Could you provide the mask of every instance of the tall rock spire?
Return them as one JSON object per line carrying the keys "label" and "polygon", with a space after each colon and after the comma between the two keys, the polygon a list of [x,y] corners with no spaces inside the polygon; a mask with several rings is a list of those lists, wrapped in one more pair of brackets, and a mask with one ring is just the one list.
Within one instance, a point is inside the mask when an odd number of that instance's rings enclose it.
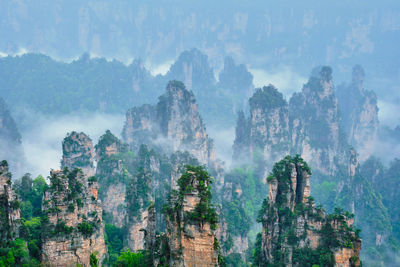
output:
{"label": "tall rock spire", "polygon": [[347,85],[341,84],[337,89],[338,102],[342,117],[342,126],[348,138],[348,142],[359,151],[361,160],[366,160],[373,153],[375,140],[377,133],[379,123],[378,116],[377,96],[373,91],[367,90],[364,87],[365,74],[363,68],[357,64],[353,69],[351,83]]}
{"label": "tall rock spire", "polygon": [[310,194],[310,180],[311,172],[306,162],[298,156],[294,157],[288,156],[274,165],[273,169],[268,178],[269,188],[268,200],[264,200],[263,207],[259,214],[259,220],[263,226],[261,248],[261,259],[258,266],[267,266],[271,265],[282,266],[304,266],[308,265],[333,266],[360,266],[359,258],[361,247],[361,240],[353,228],[353,219],[352,215],[341,210],[337,210],[332,214],[326,215],[323,209],[316,207]]}
{"label": "tall rock spire", "polygon": [[95,174],[94,161],[95,154],[93,145],[91,139],[87,135],[82,132],[80,133],[74,131],[69,134],[64,139],[62,143],[63,154],[61,164],[61,168],[63,169],[66,167],[71,169],[76,168],[80,168],[86,176],[90,177]]}
{"label": "tall rock spire", "polygon": [[94,172],[93,160],[94,156],[94,150],[90,138],[83,133],[72,132],[63,140],[63,153],[62,164],[63,170],[51,171],[50,176],[50,187],[45,193],[43,199],[42,210],[47,219],[43,223],[42,246],[42,261],[45,265],[54,266],[68,266],[72,264],[81,264],[85,266],[89,266],[91,261],[96,257],[100,266],[107,253],[104,237],[104,224],[102,220],[102,209],[100,200],[98,198],[98,192],[99,188],[97,178],[93,176]]}

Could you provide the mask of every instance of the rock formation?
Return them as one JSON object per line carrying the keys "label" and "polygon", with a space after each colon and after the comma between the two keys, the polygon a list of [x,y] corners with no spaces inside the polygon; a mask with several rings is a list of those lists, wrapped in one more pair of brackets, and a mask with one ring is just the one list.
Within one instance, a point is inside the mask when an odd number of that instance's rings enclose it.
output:
{"label": "rock formation", "polygon": [[199,90],[210,86],[215,83],[214,73],[212,69],[209,65],[207,56],[203,54],[197,49],[194,48],[189,51],[182,52],[176,62],[172,65],[169,71],[166,75],[169,80],[178,80],[183,82],[188,90],[192,90],[197,93],[203,93]]}
{"label": "rock formation", "polygon": [[250,229],[250,225],[252,220],[246,213],[246,200],[243,196],[241,184],[231,180],[229,175],[225,175],[224,185],[221,191],[222,198],[221,205],[221,211],[219,212],[220,222],[216,233],[219,241],[222,243],[221,248],[224,255],[235,254],[240,254],[244,260],[245,251],[249,248],[249,240],[248,233]]}
{"label": "rock formation", "polygon": [[4,100],[0,97],[0,153],[0,159],[4,159],[7,160],[11,170],[15,173],[20,174],[22,165],[24,161],[24,155],[21,144],[21,136],[17,128],[17,126],[9,111],[7,106]]}
{"label": "rock formation", "polygon": [[0,246],[3,246],[8,241],[14,240],[18,235],[18,230],[20,223],[20,212],[17,198],[11,186],[11,173],[9,172],[8,165],[7,161],[4,160],[0,162]]}
{"label": "rock formation", "polygon": [[134,251],[146,249],[151,249],[155,242],[156,221],[153,190],[155,190],[154,179],[155,177],[154,172],[159,172],[159,168],[160,164],[159,160],[155,157],[154,152],[148,150],[146,146],[142,145],[138,153],[139,161],[136,163],[137,167],[134,175],[128,184],[126,200],[127,204],[127,217],[126,226],[128,234],[127,239],[128,246]]}
{"label": "rock formation", "polygon": [[234,145],[234,160],[240,161],[247,156],[242,154],[248,152],[250,157],[262,157],[267,162],[273,162],[280,158],[288,153],[290,149],[289,144],[290,139],[289,134],[289,118],[287,102],[283,98],[282,94],[278,92],[274,86],[270,85],[269,86],[257,89],[254,95],[249,99],[250,107],[250,117],[246,123],[243,113],[239,113],[238,123],[235,130],[237,134]]}
{"label": "rock formation", "polygon": [[352,215],[339,210],[327,216],[322,208],[316,207],[310,194],[310,180],[311,172],[306,162],[298,156],[294,157],[287,156],[275,165],[271,173],[268,177],[269,191],[268,200],[264,201],[262,210],[260,211],[259,220],[263,226],[262,234],[261,259],[259,266],[275,265],[280,266],[303,266],[316,264],[322,266],[360,266],[359,258],[361,247],[361,240],[358,236],[358,232],[354,231]]}
{"label": "rock formation", "polygon": [[[219,81],[217,85],[224,94],[228,96],[232,102],[233,105],[232,110],[235,112],[244,108],[247,103],[247,99],[250,97],[253,92],[254,88],[253,81],[253,75],[248,71],[247,67],[243,64],[236,65],[232,57],[226,57],[224,61],[224,67],[219,74]],[[226,103],[228,99],[224,101]]]}
{"label": "rock formation", "polygon": [[300,154],[305,160],[309,162],[314,170],[317,170],[326,175],[332,174],[336,168],[335,163],[335,157],[340,157],[339,148],[339,116],[337,102],[333,88],[332,75],[332,71],[330,67],[322,67],[314,69],[308,82],[304,86],[301,93],[295,93],[290,100],[289,107],[292,150],[292,154]]}
{"label": "rock formation", "polygon": [[157,106],[152,106],[146,105],[139,108],[133,108],[127,112],[125,125],[122,134],[125,141],[134,149],[138,149],[142,143],[157,147],[158,146],[170,152],[179,150],[183,151],[187,151],[199,160],[203,164],[208,164],[215,160],[214,150],[212,140],[208,137],[205,127],[199,114],[197,105],[192,92],[188,91],[182,83],[177,81],[170,81],[167,86],[166,93],[160,97]]}
{"label": "rock formation", "polygon": [[94,160],[94,155],[95,157],[92,141],[86,134],[73,131],[73,132],[67,135],[64,139],[62,143],[63,154],[61,164],[61,168],[63,169],[67,167],[68,169],[78,168],[82,169],[83,173],[88,177],[95,175]]}
{"label": "rock formation", "polygon": [[50,188],[44,193],[42,208],[43,212],[47,217],[43,225],[42,240],[42,262],[50,266],[74,266],[78,263],[88,267],[95,256],[100,264],[107,254],[104,238],[104,224],[102,220],[102,212],[101,203],[98,199],[98,191],[99,187],[95,176],[87,176],[94,173],[93,165],[94,151],[90,138],[83,133],[72,132],[63,140],[63,157],[62,162],[63,170],[50,172]]}
{"label": "rock formation", "polygon": [[99,197],[102,202],[103,211],[108,219],[110,220],[107,222],[115,225],[120,228],[125,224],[126,216],[126,186],[127,180],[131,177],[125,166],[127,160],[120,156],[120,153],[126,152],[126,148],[119,139],[112,134],[108,129],[105,134],[101,136],[98,143],[95,147],[97,165],[96,172],[96,176],[98,179],[100,187]]}
{"label": "rock formation", "polygon": [[341,175],[346,178],[340,180],[338,188],[338,194],[336,204],[339,206],[349,210],[355,214],[355,222],[357,226],[363,230],[362,235],[364,247],[377,249],[385,247],[391,247],[391,242],[389,241],[392,237],[392,229],[388,212],[382,201],[382,198],[379,193],[379,189],[372,186],[366,177],[362,176],[356,152],[354,149],[350,149],[348,158],[349,158],[346,173]]}
{"label": "rock formation", "polygon": [[365,89],[363,84],[365,76],[364,71],[361,66],[357,65],[353,68],[352,81],[349,85],[342,85],[337,88],[337,94],[339,107],[342,115],[342,121],[343,129],[348,138],[348,142],[360,152],[360,159],[363,160],[367,159],[372,154],[374,147],[374,143],[377,133],[379,121],[378,116],[377,98],[374,92]]}
{"label": "rock formation", "polygon": [[187,171],[182,175],[178,182],[179,186],[179,190],[173,192],[165,209],[167,220],[167,234],[169,251],[168,253],[170,266],[219,266],[218,243],[215,233],[215,229],[217,221],[217,216],[215,211],[211,204],[211,194],[209,185],[210,181],[209,175],[200,167],[188,167]]}
{"label": "rock formation", "polygon": [[219,85],[224,89],[226,89],[238,96],[249,96],[249,94],[253,89],[253,75],[249,72],[244,64],[236,65],[232,57],[226,57],[224,61],[224,66],[223,70],[219,74]]}

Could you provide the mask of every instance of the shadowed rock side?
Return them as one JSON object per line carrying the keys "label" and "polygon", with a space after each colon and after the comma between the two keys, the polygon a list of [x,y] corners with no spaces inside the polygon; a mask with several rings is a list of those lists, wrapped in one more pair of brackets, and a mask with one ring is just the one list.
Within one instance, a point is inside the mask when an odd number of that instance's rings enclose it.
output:
{"label": "shadowed rock side", "polygon": [[167,236],[169,251],[169,266],[219,266],[219,247],[215,232],[217,220],[217,216],[215,211],[211,204],[211,194],[209,186],[210,178],[208,174],[200,167],[192,167],[188,166],[186,171],[178,181],[179,187],[179,191],[173,191],[165,209],[167,220]]}
{"label": "shadowed rock side", "polygon": [[359,258],[361,247],[361,240],[358,236],[358,232],[353,229],[353,215],[338,209],[333,214],[327,215],[321,207],[316,207],[310,194],[310,180],[311,172],[307,164],[299,156],[293,157],[288,156],[273,166],[273,170],[268,178],[269,190],[268,200],[264,201],[262,210],[260,211],[259,220],[262,224],[263,228],[262,232],[261,259],[258,266],[304,266],[316,264],[323,266],[360,266]]}
{"label": "shadowed rock side", "polygon": [[[178,80],[183,81],[188,90],[198,90],[201,88],[206,88],[215,83],[215,80],[213,70],[208,63],[208,59],[206,54],[201,53],[198,49],[194,48],[189,51],[182,52],[176,62],[172,65],[170,69],[166,75],[168,79],[173,80]],[[196,94],[201,93],[200,91],[196,91]]]}
{"label": "shadowed rock side", "polygon": [[360,152],[360,160],[366,160],[373,153],[374,143],[377,133],[379,123],[378,116],[377,98],[374,92],[364,88],[365,73],[362,67],[357,64],[353,69],[352,76],[352,80],[351,84],[338,86],[337,90],[338,102],[341,112],[343,129],[348,138],[348,142]]}
{"label": "shadowed rock side", "polygon": [[[236,138],[234,144],[234,161],[240,162],[249,157],[255,159],[261,157],[268,164],[268,162],[274,162],[285,155],[290,151],[289,140],[290,142],[289,131],[289,116],[288,105],[281,94],[274,86],[270,85],[269,86],[257,89],[253,96],[249,99],[250,109],[250,117],[247,121],[241,111],[239,115],[236,128]],[[268,171],[272,166],[264,166]]]}
{"label": "shadowed rock side", "polygon": [[103,211],[108,219],[110,218],[109,222],[121,228],[125,224],[127,211],[126,208],[126,180],[129,179],[129,174],[125,167],[126,159],[120,155],[122,153],[127,152],[127,147],[116,137],[115,137],[108,129],[105,134],[101,136],[98,143],[95,147],[97,165],[96,172],[96,176],[98,179],[100,187],[99,197],[102,202]]}
{"label": "shadowed rock side", "polygon": [[310,163],[314,170],[317,170],[326,175],[332,174],[336,170],[335,161],[335,157],[340,157],[339,144],[339,116],[337,102],[333,89],[332,72],[331,67],[320,67],[314,69],[312,74],[308,81],[304,86],[301,93],[295,93],[290,100],[289,108],[292,149],[292,154],[300,154],[304,159]]}
{"label": "shadowed rock side", "polygon": [[138,108],[133,108],[126,113],[126,120],[122,134],[124,139],[134,150],[139,148],[140,144],[147,144],[152,146],[161,148],[167,152],[182,151],[187,151],[199,160],[203,164],[209,164],[215,161],[213,143],[206,133],[206,129],[199,114],[198,109],[193,93],[187,90],[182,82],[176,81],[170,81],[167,86],[165,95],[160,96],[158,104],[155,106],[145,105]]}
{"label": "shadowed rock side", "polygon": [[17,128],[17,125],[12,117],[5,101],[0,97],[0,155],[0,159],[5,159],[8,163],[11,170],[15,173],[20,174],[22,171],[22,166],[24,162],[24,153],[21,144],[21,136]]}
{"label": "shadowed rock side", "polygon": [[[395,224],[391,225],[391,216],[397,216],[396,208],[397,204],[391,205],[390,203],[396,202],[392,200],[397,198],[393,195],[389,197],[390,191],[383,192],[379,190],[384,186],[392,186],[392,190],[396,190],[396,184],[391,184],[390,179],[386,179],[386,177],[379,173],[379,166],[374,166],[373,162],[369,161],[365,162],[363,168],[362,174],[355,149],[351,149],[349,155],[349,161],[347,165],[346,174],[344,175],[345,179],[340,182],[338,187],[337,204],[355,214],[355,224],[362,230],[361,235],[365,249],[362,253],[362,258],[372,266],[397,266],[399,263],[395,256],[398,248],[397,241],[393,238],[397,236]],[[381,178],[378,184],[372,183],[367,179],[374,179],[365,169],[370,167],[370,171],[374,171],[377,176]],[[389,203],[385,201],[390,198]],[[372,164],[367,167],[365,164]],[[382,196],[378,193],[382,192]]]}
{"label": "shadowed rock side", "polygon": [[50,176],[50,188],[44,193],[42,208],[44,214],[46,214],[46,219],[43,224],[42,241],[42,262],[50,266],[74,266],[79,263],[89,267],[91,254],[95,256],[101,263],[105,257],[107,252],[104,239],[104,224],[102,220],[102,212],[101,203],[98,199],[98,192],[99,188],[96,176],[89,176],[95,173],[93,165],[94,151],[90,138],[83,133],[72,132],[63,140],[63,157],[62,162],[63,170],[55,171],[51,171]]}
{"label": "shadowed rock side", "polygon": [[14,192],[11,185],[11,173],[9,172],[8,165],[7,161],[1,161],[0,164],[0,246],[6,245],[8,241],[14,240],[18,235],[18,229],[20,225],[20,210],[18,206],[18,201]]}

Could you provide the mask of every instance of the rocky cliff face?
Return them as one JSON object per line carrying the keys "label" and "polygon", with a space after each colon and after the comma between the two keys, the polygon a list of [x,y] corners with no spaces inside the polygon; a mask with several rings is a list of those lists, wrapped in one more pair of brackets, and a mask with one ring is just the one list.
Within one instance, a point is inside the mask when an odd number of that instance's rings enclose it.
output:
{"label": "rocky cliff face", "polygon": [[83,133],[72,132],[63,140],[63,154],[62,165],[64,169],[61,171],[52,171],[50,175],[50,187],[45,193],[43,199],[42,209],[47,218],[43,225],[42,244],[42,262],[51,266],[74,266],[78,263],[86,266],[90,265],[91,258],[96,257],[101,265],[101,263],[107,253],[104,239],[104,224],[102,220],[102,212],[101,203],[98,198],[98,187],[97,178],[89,175],[94,174],[93,163],[94,151],[90,138]]}
{"label": "rocky cliff face", "polygon": [[93,146],[92,141],[86,134],[73,131],[73,132],[67,135],[64,139],[62,143],[63,154],[61,164],[61,168],[63,169],[66,167],[70,169],[78,168],[82,169],[83,173],[88,177],[95,175],[94,160],[95,155]]}
{"label": "rocky cliff face", "polygon": [[185,89],[182,83],[176,81],[172,81],[167,86],[167,91],[165,95],[161,96],[158,104],[157,105],[157,116],[161,130],[162,135],[172,142],[173,151],[181,150],[189,152],[203,164],[209,164],[209,162],[215,160],[214,150],[212,140],[208,137],[205,127],[199,114],[197,105],[193,94]]}
{"label": "rocky cliff face", "polygon": [[243,64],[236,65],[232,57],[226,57],[224,61],[224,66],[223,70],[219,74],[219,85],[224,89],[228,89],[238,95],[243,96],[249,96],[249,94],[253,89],[253,77],[251,73],[247,69],[245,65]]}
{"label": "rocky cliff face", "polygon": [[[228,176],[226,176],[222,190],[220,192],[222,196],[221,205],[221,211],[219,211],[220,217],[220,221],[219,226],[216,232],[218,239],[221,243],[222,251],[224,255],[236,254],[240,254],[243,260],[246,251],[249,247],[249,240],[248,233],[250,229],[250,224],[252,220],[245,212],[246,206],[246,200],[243,196],[241,184],[234,181]],[[235,222],[240,222],[235,225],[232,224]]]}
{"label": "rocky cliff face", "polygon": [[75,169],[72,171],[65,169],[62,171],[52,171],[50,179],[51,184],[49,190],[45,192],[43,200],[43,211],[47,216],[48,220],[43,224],[42,247],[42,261],[50,266],[74,266],[78,263],[89,267],[91,254],[96,256],[100,263],[101,263],[107,253],[104,238],[104,225],[102,221],[102,210],[98,196],[98,185],[96,180],[92,177],[88,179],[86,175],[79,169]]}
{"label": "rocky cliff face", "polygon": [[337,94],[339,107],[341,111],[343,129],[348,138],[348,142],[356,148],[360,153],[360,159],[365,160],[372,154],[374,142],[376,137],[379,123],[378,116],[377,98],[374,92],[365,89],[363,84],[365,77],[364,71],[361,66],[357,65],[353,68],[352,81],[349,85],[342,85],[337,88]]}
{"label": "rocky cliff face", "polygon": [[126,219],[126,181],[124,181],[130,177],[125,167],[126,162],[124,160],[119,154],[127,151],[126,146],[122,144],[122,142],[109,131],[107,130],[105,134],[101,136],[98,143],[95,147],[96,157],[97,162],[96,175],[99,181],[100,188],[99,197],[102,202],[103,211],[107,217],[111,220],[107,221],[121,228],[124,224]]}
{"label": "rocky cliff face", "polygon": [[379,190],[371,185],[367,178],[362,175],[361,173],[356,151],[352,148],[349,153],[346,173],[342,174],[338,173],[339,178],[341,176],[346,178],[340,179],[336,204],[337,205],[351,211],[355,216],[355,224],[362,230],[361,234],[364,246],[369,251],[376,251],[375,256],[368,253],[362,255],[371,264],[383,264],[378,262],[386,257],[386,264],[389,264],[391,255],[384,256],[387,252],[393,249],[393,244],[392,228],[389,215],[386,207],[384,206]]}
{"label": "rocky cliff face", "polygon": [[236,128],[236,138],[234,144],[234,160],[238,162],[243,162],[243,159],[250,157],[254,158],[261,157],[267,164],[266,168],[271,168],[271,162],[275,162],[280,158],[289,153],[290,149],[289,122],[289,117],[288,104],[274,86],[270,85],[269,86],[257,89],[254,95],[249,99],[250,107],[250,118],[246,121],[243,112],[239,113],[239,116]]}
{"label": "rocky cliff face", "polygon": [[135,251],[146,249],[150,249],[155,242],[156,219],[155,214],[154,198],[153,189],[155,190],[154,178],[155,178],[154,172],[159,172],[160,161],[145,146],[141,146],[138,156],[140,160],[137,163],[137,169],[134,175],[128,185],[126,201],[127,203],[127,215],[126,227],[128,232],[127,241],[129,247]]}
{"label": "rocky cliff face", "polygon": [[166,209],[167,221],[167,233],[169,252],[169,266],[219,266],[218,255],[218,244],[216,240],[215,229],[217,221],[216,213],[210,203],[211,193],[209,188],[210,178],[207,173],[199,167],[190,167],[181,177],[178,182],[179,184],[179,190],[173,193]]}
{"label": "rocky cliff face", "polygon": [[23,150],[21,144],[21,136],[18,130],[15,122],[10,113],[6,104],[4,100],[0,96],[0,148],[1,146],[0,155],[0,159],[4,159],[7,160],[13,172],[20,173],[24,159],[24,155]]}
{"label": "rocky cliff face", "polygon": [[96,146],[96,157],[98,161],[97,172],[102,190],[100,195],[108,222],[126,230],[125,240],[126,246],[133,251],[147,249],[151,249],[155,241],[156,220],[153,194],[160,186],[155,183],[155,173],[160,173],[160,162],[154,151],[149,151],[145,145],[140,146],[136,158],[133,157],[124,144],[108,130],[99,140],[99,142]]}
{"label": "rocky cliff face", "polygon": [[201,93],[199,89],[207,87],[215,83],[215,80],[212,68],[209,65],[207,56],[203,54],[197,49],[194,48],[189,51],[182,52],[176,62],[172,65],[169,71],[166,76],[167,76],[169,80],[179,80],[184,82],[185,86],[188,90],[193,90],[197,93]]}
{"label": "rocky cliff face", "polygon": [[156,110],[154,106],[150,105],[141,105],[143,106],[133,108],[127,111],[126,115],[126,119],[122,134],[123,140],[130,145],[133,151],[137,151],[141,144],[151,144],[160,134],[160,129],[156,117]]}
{"label": "rocky cliff face", "polygon": [[11,186],[11,173],[9,172],[8,165],[7,161],[1,161],[0,164],[0,246],[3,246],[8,241],[14,240],[18,235],[18,230],[20,223],[20,211],[18,207],[18,201],[14,192]]}
{"label": "rocky cliff face", "polygon": [[248,158],[247,152],[254,158],[263,158],[268,171],[273,167],[271,163],[288,154],[299,154],[312,164],[313,168],[320,171],[324,174],[332,174],[335,169],[335,158],[339,153],[339,120],[337,102],[334,92],[330,67],[315,68],[309,82],[304,85],[302,92],[293,94],[288,105],[276,88],[271,85],[257,90],[249,100],[250,106],[250,118],[246,119],[243,113],[239,113],[236,129],[236,137],[234,145],[234,160],[241,162],[243,158]]}
{"label": "rocky cliff face", "polygon": [[260,211],[259,220],[263,223],[261,253],[261,260],[258,266],[266,266],[270,264],[280,266],[303,266],[315,264],[326,266],[360,266],[359,258],[361,247],[361,240],[352,227],[353,220],[350,214],[338,210],[327,216],[322,208],[316,207],[310,195],[310,180],[311,172],[307,164],[299,157],[292,158],[288,156],[275,165],[268,179],[269,189],[268,200],[264,201],[262,210]]}
{"label": "rocky cliff face", "polygon": [[305,160],[309,162],[314,170],[318,170],[324,174],[332,174],[335,169],[335,157],[340,157],[339,148],[339,121],[337,101],[333,90],[332,71],[330,67],[322,67],[314,69],[307,84],[304,85],[301,93],[295,93],[290,100],[289,107],[292,150],[292,154],[300,154]]}
{"label": "rocky cliff face", "polygon": [[177,81],[170,81],[167,86],[166,93],[159,98],[159,103],[155,106],[143,106],[139,108],[134,108],[127,112],[126,120],[123,132],[124,141],[130,144],[132,148],[137,148],[143,143],[153,146],[165,148],[171,152],[179,150],[189,152],[203,164],[208,164],[215,160],[214,150],[212,140],[208,137],[205,127],[199,114],[197,105],[192,92],[188,91],[182,83]]}
{"label": "rocky cliff face", "polygon": [[[392,199],[400,199],[399,188],[400,159],[396,159],[391,162],[388,168],[383,165],[377,158],[368,158],[360,167],[359,173],[356,174],[355,179],[360,176],[369,182],[369,186],[363,186],[359,185],[354,189],[357,197],[361,197],[364,202],[363,206],[355,206],[356,212],[362,212],[366,219],[358,221],[365,231],[365,240],[372,250],[376,251],[375,255],[370,258],[372,263],[378,265],[396,266],[400,264],[399,260],[394,257],[396,249],[396,244],[400,238],[399,208],[396,201]],[[375,193],[375,195],[367,197],[370,190]],[[350,191],[350,194],[354,193],[354,191]],[[360,208],[368,209],[364,211]],[[374,189],[373,191],[369,187]]]}

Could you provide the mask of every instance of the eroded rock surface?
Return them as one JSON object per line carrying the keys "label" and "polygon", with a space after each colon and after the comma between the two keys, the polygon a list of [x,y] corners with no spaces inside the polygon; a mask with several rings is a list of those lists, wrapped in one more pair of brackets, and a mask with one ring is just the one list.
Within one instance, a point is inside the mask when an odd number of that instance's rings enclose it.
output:
{"label": "eroded rock surface", "polygon": [[218,252],[215,232],[216,222],[216,214],[210,203],[209,182],[208,174],[199,169],[190,169],[182,175],[178,182],[179,184],[179,191],[172,195],[169,204],[169,211],[167,211],[167,232],[170,260],[169,262],[170,266],[218,266]]}
{"label": "eroded rock surface", "polygon": [[331,266],[360,266],[359,258],[361,247],[361,240],[353,228],[353,216],[338,209],[332,214],[326,215],[323,209],[315,205],[310,195],[310,181],[311,172],[307,164],[299,157],[288,157],[275,164],[272,172],[268,178],[269,188],[268,200],[264,201],[259,220],[263,223],[262,240],[262,261],[259,266],[271,264],[290,266],[304,266],[308,264],[317,264]]}
{"label": "eroded rock surface", "polygon": [[198,109],[193,93],[187,90],[182,82],[174,81],[170,81],[167,86],[166,93],[160,97],[157,105],[153,106],[145,105],[138,108],[134,108],[128,111],[126,116],[126,120],[123,132],[124,141],[130,144],[131,148],[139,148],[140,144],[146,144],[157,147],[161,147],[168,152],[181,151],[187,151],[199,160],[203,164],[208,164],[215,160],[213,143],[206,133],[206,129],[199,114]]}
{"label": "eroded rock surface", "polygon": [[11,175],[7,161],[4,160],[0,162],[0,240],[1,244],[5,244],[5,242],[13,240],[18,236],[18,229],[20,225],[20,210],[18,206],[18,200],[12,188]]}

